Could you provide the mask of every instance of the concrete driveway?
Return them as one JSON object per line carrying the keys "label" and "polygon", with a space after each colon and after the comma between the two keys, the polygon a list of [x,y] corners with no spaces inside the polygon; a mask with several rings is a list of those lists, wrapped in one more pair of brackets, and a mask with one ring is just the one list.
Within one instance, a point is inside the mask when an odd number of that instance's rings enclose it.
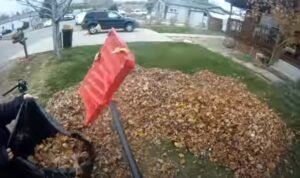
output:
{"label": "concrete driveway", "polygon": [[[123,40],[127,42],[161,42],[172,41],[172,39],[151,30],[147,29],[139,28],[141,29],[137,29],[133,32],[119,32],[120,35]],[[85,31],[75,31],[73,34],[73,46],[95,45],[99,44],[103,44],[107,36],[107,33],[101,33],[94,35],[90,35]],[[44,37],[40,39],[40,40],[28,45],[28,50],[29,54],[44,52],[48,51],[53,50],[53,44],[52,37],[48,35],[48,37]],[[5,56],[5,60],[0,53],[0,64],[8,60],[17,58],[25,56],[23,50],[18,49],[16,52],[10,54]],[[6,49],[7,48],[5,44],[4,45],[0,45],[5,49],[1,49],[1,51]],[[31,32],[37,34],[40,32],[36,31]]]}

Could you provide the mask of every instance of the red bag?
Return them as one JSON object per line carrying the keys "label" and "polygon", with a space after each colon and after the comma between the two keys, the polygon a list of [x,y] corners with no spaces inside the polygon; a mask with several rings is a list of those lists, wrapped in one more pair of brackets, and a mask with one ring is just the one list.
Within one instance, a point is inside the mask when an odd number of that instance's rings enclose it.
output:
{"label": "red bag", "polygon": [[86,115],[84,123],[86,125],[91,124],[99,115],[104,108],[108,105],[114,94],[129,73],[135,66],[135,59],[133,53],[129,51],[128,47],[124,41],[119,37],[116,31],[112,29],[107,38],[100,52],[101,56],[98,56],[90,70],[88,72],[83,81],[79,90],[82,99],[86,109]]}

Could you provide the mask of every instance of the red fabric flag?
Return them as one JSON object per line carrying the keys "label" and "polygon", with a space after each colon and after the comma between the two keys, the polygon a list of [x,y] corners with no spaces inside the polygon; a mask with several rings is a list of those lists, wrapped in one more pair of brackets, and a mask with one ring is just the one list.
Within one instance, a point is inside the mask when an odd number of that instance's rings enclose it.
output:
{"label": "red fabric flag", "polygon": [[135,59],[133,54],[128,48],[126,44],[118,35],[116,31],[112,29],[107,38],[101,50],[100,51],[100,55],[97,56],[93,65],[85,77],[80,87],[79,92],[85,106],[86,114],[84,124],[87,125],[93,123],[99,115],[104,108],[108,105],[114,94],[129,73],[135,66]]}

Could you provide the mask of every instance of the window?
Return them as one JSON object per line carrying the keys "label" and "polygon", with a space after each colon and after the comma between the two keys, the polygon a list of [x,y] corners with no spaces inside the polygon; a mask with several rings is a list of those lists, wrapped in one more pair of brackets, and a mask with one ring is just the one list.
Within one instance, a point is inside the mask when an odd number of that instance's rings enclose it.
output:
{"label": "window", "polygon": [[112,12],[108,12],[108,18],[115,19],[119,17],[120,16],[116,13]]}
{"label": "window", "polygon": [[169,12],[173,13],[177,13],[177,9],[173,8],[171,8],[170,7]]}
{"label": "window", "polygon": [[86,16],[86,18],[90,18],[94,16],[95,13],[88,13]]}
{"label": "window", "polygon": [[106,12],[91,12],[87,14],[86,17],[87,18],[98,18],[96,19],[101,18],[106,18],[107,17]]}
{"label": "window", "polygon": [[106,18],[107,17],[107,13],[105,12],[97,12],[96,14],[96,18]]}

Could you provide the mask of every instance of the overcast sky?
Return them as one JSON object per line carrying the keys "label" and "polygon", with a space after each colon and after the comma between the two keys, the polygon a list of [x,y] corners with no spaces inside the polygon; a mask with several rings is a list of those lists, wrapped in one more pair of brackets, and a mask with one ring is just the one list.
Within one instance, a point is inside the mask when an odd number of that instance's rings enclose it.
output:
{"label": "overcast sky", "polygon": [[[2,13],[9,14],[13,14],[17,12],[18,11],[23,11],[21,10],[25,7],[17,3],[16,0],[0,0],[0,14],[4,14]],[[220,6],[224,8],[225,9],[229,10],[229,4],[224,1],[226,0],[208,0],[212,3]],[[127,1],[125,0],[117,0],[120,1]]]}

